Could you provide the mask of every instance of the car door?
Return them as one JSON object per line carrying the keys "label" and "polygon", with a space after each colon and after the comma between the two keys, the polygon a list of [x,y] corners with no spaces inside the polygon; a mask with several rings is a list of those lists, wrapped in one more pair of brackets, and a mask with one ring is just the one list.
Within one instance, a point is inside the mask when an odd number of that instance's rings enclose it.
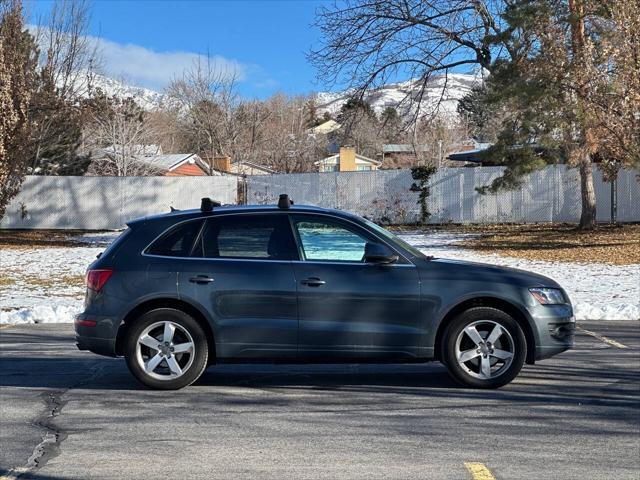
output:
{"label": "car door", "polygon": [[301,259],[294,263],[298,292],[299,324],[299,356],[336,358],[341,357],[372,358],[377,357],[396,358],[421,356],[420,342],[424,337],[424,327],[420,319],[420,283],[417,268],[402,256],[396,263],[385,265],[365,263],[363,259],[366,242],[385,243],[371,232],[351,222],[327,215],[313,214],[296,214],[291,216]]}
{"label": "car door", "polygon": [[250,214],[215,215],[207,220],[195,245],[191,258],[185,261],[179,274],[178,287],[180,295],[207,310],[212,317],[217,356],[221,358],[290,358],[296,355],[298,326],[297,293],[291,260],[297,259],[297,250],[286,214],[272,213]]}

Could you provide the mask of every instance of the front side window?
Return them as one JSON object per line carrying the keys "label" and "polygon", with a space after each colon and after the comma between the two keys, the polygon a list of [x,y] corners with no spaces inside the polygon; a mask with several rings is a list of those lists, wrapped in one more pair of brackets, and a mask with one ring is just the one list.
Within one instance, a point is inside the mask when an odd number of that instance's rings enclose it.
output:
{"label": "front side window", "polygon": [[192,247],[201,228],[202,224],[202,220],[193,220],[178,225],[162,236],[158,239],[147,249],[146,253],[154,255],[180,257],[189,257]]}
{"label": "front side window", "polygon": [[250,259],[269,260],[293,260],[298,258],[294,240],[288,220],[285,215],[271,214],[267,215],[236,215],[223,216],[209,219],[204,229],[203,234],[194,252],[195,256],[207,258]]}
{"label": "front side window", "polygon": [[315,261],[330,261],[363,262],[366,242],[375,241],[356,229],[328,219],[301,216],[294,218],[294,225],[306,260]]}

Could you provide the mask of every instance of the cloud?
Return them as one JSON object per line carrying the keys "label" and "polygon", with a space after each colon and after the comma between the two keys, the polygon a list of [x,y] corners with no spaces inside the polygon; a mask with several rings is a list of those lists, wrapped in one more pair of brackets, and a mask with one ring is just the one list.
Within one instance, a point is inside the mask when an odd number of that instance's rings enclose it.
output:
{"label": "cloud", "polygon": [[[113,78],[124,79],[129,83],[156,90],[162,90],[173,78],[181,76],[184,71],[195,65],[198,61],[207,62],[207,56],[193,52],[177,51],[159,52],[143,46],[132,44],[123,44],[97,37],[86,36],[90,43],[96,46],[99,56],[99,72]],[[223,75],[234,76],[236,80],[241,81],[246,78],[249,67],[237,61],[217,55],[209,55],[208,59],[213,69]],[[40,30],[40,42],[46,42],[46,31]],[[38,30],[38,26],[28,25],[29,30],[35,35]]]}
{"label": "cloud", "polygon": [[[162,89],[175,77],[180,75],[199,61],[206,62],[207,56],[191,52],[159,52],[137,45],[129,44],[125,45],[103,39],[96,39],[102,62],[103,69],[105,74],[112,77],[123,77],[132,82],[142,86],[154,89]],[[247,69],[237,61],[228,59],[218,55],[210,55],[209,60],[214,70],[223,75],[235,76],[237,80],[244,80]]]}

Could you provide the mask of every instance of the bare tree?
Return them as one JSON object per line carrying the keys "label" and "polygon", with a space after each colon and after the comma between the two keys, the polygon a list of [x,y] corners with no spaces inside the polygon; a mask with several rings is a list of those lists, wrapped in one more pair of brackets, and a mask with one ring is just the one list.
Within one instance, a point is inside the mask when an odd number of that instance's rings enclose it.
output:
{"label": "bare tree", "polygon": [[90,5],[89,0],[56,0],[47,16],[41,17],[38,22],[35,33],[36,40],[43,53],[41,60],[42,68],[42,75],[45,81],[55,86],[58,96],[66,100],[73,100],[90,94],[92,86],[91,82],[100,61],[97,43],[89,34],[90,12]]}
{"label": "bare tree", "polygon": [[34,43],[30,34],[24,30],[24,24],[22,14],[22,5],[20,0],[1,0],[0,5],[0,219],[4,216],[5,210],[11,199],[20,191],[27,167],[27,160],[23,153],[29,129],[28,109],[35,76],[36,53]]}
{"label": "bare tree", "polygon": [[235,116],[235,111],[240,101],[236,88],[237,76],[236,72],[228,72],[219,70],[208,56],[205,60],[198,60],[191,69],[184,72],[182,78],[173,80],[167,88],[167,94],[172,100],[174,112],[180,119],[179,127],[188,145],[209,161],[219,155],[231,155],[233,146],[236,142],[239,134]]}
{"label": "bare tree", "polygon": [[158,168],[144,159],[144,147],[152,136],[152,131],[145,112],[131,99],[108,98],[104,96],[100,96],[91,99],[85,107],[89,121],[85,131],[85,143],[93,152],[94,159],[89,168],[90,173],[99,175],[120,176],[141,176],[157,174]]}
{"label": "bare tree", "polygon": [[[434,75],[445,74],[453,69],[462,67],[492,69],[496,58],[503,57],[514,59],[526,53],[529,42],[524,32],[506,31],[500,16],[509,2],[498,0],[348,0],[320,8],[316,24],[322,32],[322,46],[308,55],[317,68],[321,79],[331,84],[343,84],[352,89],[353,95],[362,97],[366,91],[398,79],[414,79],[420,87],[418,93],[406,98],[406,102],[421,104],[427,87]],[[417,118],[421,109],[413,108]],[[445,82],[442,89],[443,96],[447,87]]]}
{"label": "bare tree", "polygon": [[[89,4],[88,0],[56,0],[48,15],[39,19],[35,32],[36,41],[41,51],[38,83],[30,109],[31,127],[31,146],[27,154],[31,159],[31,170],[35,172],[52,170],[46,165],[50,163],[59,163],[75,156],[80,140],[80,130],[78,105],[79,99],[88,96],[92,93],[92,79],[99,62],[99,55],[96,42],[88,35],[90,18]],[[72,122],[74,128],[69,128]]]}
{"label": "bare tree", "polygon": [[316,159],[319,146],[315,138],[308,133],[307,128],[308,111],[306,109],[309,104],[308,98],[302,97],[289,97],[283,94],[275,94],[264,103],[270,114],[264,126],[264,141],[259,152],[259,162],[269,166],[277,171],[286,173],[312,171],[314,167],[313,163]]}

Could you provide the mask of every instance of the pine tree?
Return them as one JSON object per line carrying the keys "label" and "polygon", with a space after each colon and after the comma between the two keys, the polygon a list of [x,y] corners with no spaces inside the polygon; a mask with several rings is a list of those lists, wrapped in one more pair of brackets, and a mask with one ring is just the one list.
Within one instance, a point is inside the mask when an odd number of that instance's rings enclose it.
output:
{"label": "pine tree", "polygon": [[28,109],[35,77],[36,61],[36,52],[34,39],[24,28],[21,2],[17,0],[5,1],[0,2],[0,171],[0,220],[3,216],[9,201],[19,192],[27,170],[28,157],[23,153],[29,130]]}
{"label": "pine tree", "polygon": [[[632,98],[627,92],[617,96],[613,93],[623,85],[616,77],[629,78],[620,73],[621,57],[616,54],[620,47],[609,42],[608,48],[602,47],[608,38],[618,38],[619,44],[625,41],[629,52],[639,50],[638,36],[622,39],[619,34],[627,22],[616,20],[616,12],[624,9],[626,3],[621,0],[570,0],[566,3],[549,0],[521,0],[513,4],[504,17],[511,29],[526,30],[528,41],[534,46],[528,55],[517,60],[496,62],[482,93],[475,92],[461,104],[461,109],[482,122],[483,107],[489,115],[501,110],[504,114],[495,145],[484,155],[507,166],[506,174],[481,191],[495,191],[520,185],[524,175],[549,163],[564,162],[579,168],[582,205],[580,229],[591,229],[596,227],[596,201],[593,183],[592,160],[607,158],[614,165],[628,164],[633,155],[621,155],[619,145],[639,130],[628,105],[619,105],[627,113],[623,123],[610,107],[616,98]],[[629,140],[627,150],[633,152],[633,142]],[[620,134],[618,139],[613,133],[615,129]]]}

